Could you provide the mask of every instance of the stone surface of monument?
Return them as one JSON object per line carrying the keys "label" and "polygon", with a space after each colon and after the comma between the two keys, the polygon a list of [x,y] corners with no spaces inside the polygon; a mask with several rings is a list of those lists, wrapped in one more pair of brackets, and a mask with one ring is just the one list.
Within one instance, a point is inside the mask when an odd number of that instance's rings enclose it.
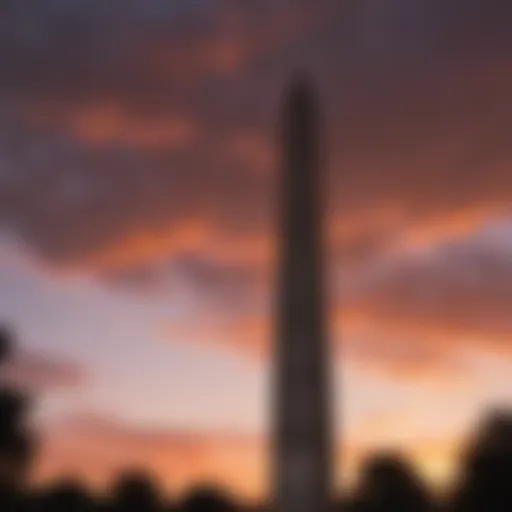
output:
{"label": "stone surface of monument", "polygon": [[276,308],[276,326],[273,418],[274,424],[273,502],[277,512],[325,512],[329,509],[331,457],[330,428],[329,366],[324,313],[322,214],[319,135],[319,115],[316,94],[306,80],[300,79],[292,83],[285,102],[283,125],[283,170],[280,199],[282,212],[279,245],[278,289]]}

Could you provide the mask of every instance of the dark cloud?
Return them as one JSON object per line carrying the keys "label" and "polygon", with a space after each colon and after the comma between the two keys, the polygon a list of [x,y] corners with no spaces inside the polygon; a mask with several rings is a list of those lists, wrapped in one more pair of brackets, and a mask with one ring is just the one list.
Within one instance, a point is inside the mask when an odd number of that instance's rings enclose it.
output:
{"label": "dark cloud", "polygon": [[[213,4],[200,2],[127,1],[121,11],[115,1],[25,2],[4,1],[0,25],[3,70],[0,91],[3,124],[0,128],[0,227],[16,235],[47,264],[89,269],[114,281],[154,279],[176,267],[201,282],[216,269],[228,279],[224,268],[244,266],[209,249],[214,241],[235,253],[251,239],[269,238],[274,201],[273,158],[276,114],[283,82],[289,70],[301,64],[313,70],[325,100],[330,170],[329,198],[335,224],[341,225],[337,260],[363,261],[393,250],[409,233],[441,225],[462,211],[479,212],[477,218],[495,215],[495,208],[508,206],[512,184],[508,143],[512,113],[507,101],[511,83],[508,23],[512,15],[506,2],[448,1],[331,2],[303,3],[299,10],[285,2],[254,2],[249,6],[226,0]],[[199,265],[182,266],[187,261],[201,260]]]}

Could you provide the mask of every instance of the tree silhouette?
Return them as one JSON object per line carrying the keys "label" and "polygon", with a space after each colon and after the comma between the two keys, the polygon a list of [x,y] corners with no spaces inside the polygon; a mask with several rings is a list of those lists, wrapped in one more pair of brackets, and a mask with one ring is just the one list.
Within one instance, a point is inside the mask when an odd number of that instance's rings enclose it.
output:
{"label": "tree silhouette", "polygon": [[10,330],[5,326],[0,326],[0,363],[1,363],[7,360],[12,352],[12,334]]}
{"label": "tree silhouette", "polygon": [[365,463],[361,477],[361,482],[354,501],[349,509],[355,512],[424,512],[430,509],[428,496],[419,479],[407,462],[401,457],[391,453],[377,455]]}
{"label": "tree silhouette", "polygon": [[[0,388],[0,503],[5,510],[8,502],[12,505],[17,500],[21,490],[25,484],[28,470],[32,459],[34,444],[32,437],[26,425],[26,417],[30,404],[28,398],[20,391],[3,382]],[[5,364],[9,359],[13,351],[13,333],[3,326],[0,330],[0,364]]]}
{"label": "tree silhouette", "polygon": [[95,503],[83,487],[78,483],[69,481],[61,483],[44,493],[36,503],[35,508],[37,512],[91,512],[95,510]]}
{"label": "tree silhouette", "polygon": [[512,411],[495,411],[488,416],[479,429],[463,460],[461,486],[455,497],[453,508],[456,512],[481,512],[486,511],[499,512],[512,510]]}
{"label": "tree silhouette", "polygon": [[215,487],[204,486],[202,487],[197,487],[189,492],[181,504],[181,510],[184,512],[235,512],[236,508],[231,499],[219,489]]}
{"label": "tree silhouette", "polygon": [[111,507],[112,512],[157,512],[163,510],[163,501],[154,482],[146,473],[138,471],[132,471],[126,473],[120,477],[116,486]]}

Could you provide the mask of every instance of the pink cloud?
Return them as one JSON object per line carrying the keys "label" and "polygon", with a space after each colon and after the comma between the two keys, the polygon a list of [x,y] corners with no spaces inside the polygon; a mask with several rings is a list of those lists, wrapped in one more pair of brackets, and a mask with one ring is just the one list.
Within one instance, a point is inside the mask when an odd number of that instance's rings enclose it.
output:
{"label": "pink cloud", "polygon": [[83,386],[88,381],[89,375],[81,365],[56,358],[30,352],[23,352],[14,356],[12,360],[5,364],[3,368],[0,368],[0,377],[4,380],[21,387],[37,391],[37,392],[51,390],[55,388],[74,388]]}

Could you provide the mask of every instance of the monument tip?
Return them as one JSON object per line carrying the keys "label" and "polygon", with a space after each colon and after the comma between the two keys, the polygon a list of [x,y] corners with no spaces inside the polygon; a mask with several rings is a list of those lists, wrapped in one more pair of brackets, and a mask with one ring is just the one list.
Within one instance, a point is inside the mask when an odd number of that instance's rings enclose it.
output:
{"label": "monument tip", "polygon": [[316,96],[314,87],[311,79],[308,74],[302,71],[297,71],[292,76],[289,82],[287,93],[290,103],[295,104],[311,104],[315,103],[315,98]]}
{"label": "monument tip", "polygon": [[297,134],[307,128],[309,130],[316,126],[316,121],[319,115],[319,104],[317,92],[312,80],[306,72],[296,72],[291,76],[287,87],[285,93],[283,105],[284,107],[284,117],[286,125],[292,134]]}

